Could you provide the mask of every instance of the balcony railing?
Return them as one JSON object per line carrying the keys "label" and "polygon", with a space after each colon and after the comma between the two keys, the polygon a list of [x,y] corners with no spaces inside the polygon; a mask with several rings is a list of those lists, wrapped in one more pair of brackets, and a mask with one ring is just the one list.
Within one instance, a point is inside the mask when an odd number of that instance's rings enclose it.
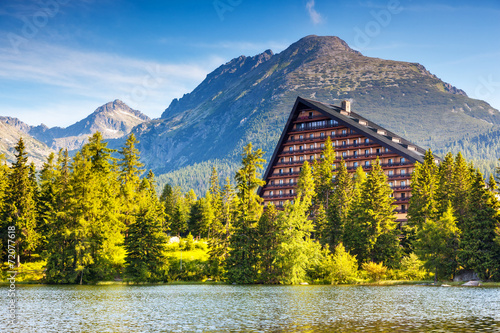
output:
{"label": "balcony railing", "polygon": [[301,173],[298,171],[294,172],[290,172],[276,173],[272,174],[271,177],[282,176],[287,176],[298,175]]}
{"label": "balcony railing", "polygon": [[267,184],[265,187],[265,189],[278,188],[291,187],[295,187],[297,184],[297,182],[293,182],[291,183],[273,184]]}
{"label": "balcony railing", "polygon": [[283,194],[279,194],[267,195],[262,196],[262,198],[267,199],[274,199],[279,198],[286,199],[284,198],[288,199],[296,197],[296,193],[291,193],[293,194],[287,193]]}

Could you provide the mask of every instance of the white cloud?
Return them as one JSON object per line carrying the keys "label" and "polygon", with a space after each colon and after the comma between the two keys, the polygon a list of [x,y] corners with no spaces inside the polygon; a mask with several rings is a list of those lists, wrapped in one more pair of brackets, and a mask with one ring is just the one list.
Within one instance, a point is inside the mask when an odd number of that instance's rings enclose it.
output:
{"label": "white cloud", "polygon": [[[23,91],[23,85],[31,87],[40,87],[40,90],[48,91],[54,95],[46,96],[46,104],[37,106],[41,113],[47,109],[70,110],[72,116],[78,120],[89,114],[101,104],[94,105],[90,110],[87,102],[103,103],[117,99],[121,99],[133,108],[138,109],[153,117],[158,117],[169,104],[171,100],[191,91],[204,79],[205,75],[221,64],[220,58],[214,57],[202,63],[169,63],[134,59],[108,53],[80,51],[54,45],[37,43],[31,40],[17,54],[7,47],[0,49],[0,85],[18,87],[1,93],[26,96],[25,106],[19,105],[10,105],[4,101],[0,101],[1,114],[15,113],[23,120],[32,123],[34,119],[24,119],[24,113],[33,115],[37,111],[32,108],[34,102],[30,99],[34,91]],[[69,119],[65,121],[53,113],[47,114],[43,122],[50,126],[56,125],[65,126],[71,124]],[[72,99],[86,102],[81,104],[72,102]],[[16,99],[23,101],[22,97]]]}
{"label": "white cloud", "polygon": [[323,18],[321,14],[316,11],[315,6],[315,0],[308,0],[306,4],[306,8],[311,19],[314,24],[319,24],[323,22]]}

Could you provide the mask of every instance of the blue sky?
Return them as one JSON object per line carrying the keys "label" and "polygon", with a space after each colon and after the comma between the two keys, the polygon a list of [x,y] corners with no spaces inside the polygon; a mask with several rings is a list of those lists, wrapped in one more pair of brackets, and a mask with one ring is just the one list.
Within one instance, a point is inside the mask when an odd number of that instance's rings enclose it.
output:
{"label": "blue sky", "polygon": [[172,100],[192,91],[210,72],[222,64],[240,55],[252,56],[271,48],[276,54],[304,36],[312,34],[338,36],[366,56],[420,63],[440,78],[466,91],[470,97],[483,99],[500,110],[500,2],[496,0],[471,1],[457,0],[389,0],[385,1],[279,0],[274,1],[238,0],[129,1],[121,0],[2,0],[0,4],[0,115],[15,116],[32,125],[67,126],[85,117],[101,105],[118,98],[153,118],[159,117]]}

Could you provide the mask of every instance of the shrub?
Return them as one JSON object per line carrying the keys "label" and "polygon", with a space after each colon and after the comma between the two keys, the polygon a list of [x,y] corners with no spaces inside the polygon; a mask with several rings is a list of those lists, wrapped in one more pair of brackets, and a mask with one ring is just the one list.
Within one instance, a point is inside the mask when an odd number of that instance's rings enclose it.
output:
{"label": "shrub", "polygon": [[355,281],[355,280],[358,275],[358,265],[356,257],[345,251],[345,248],[341,242],[335,249],[334,255],[331,258],[331,267],[330,280],[332,284],[337,283],[347,283]]}
{"label": "shrub", "polygon": [[386,276],[387,269],[386,265],[385,267],[382,262],[380,263],[369,262],[363,264],[362,267],[367,273],[370,278],[371,279],[375,281],[379,281]]}

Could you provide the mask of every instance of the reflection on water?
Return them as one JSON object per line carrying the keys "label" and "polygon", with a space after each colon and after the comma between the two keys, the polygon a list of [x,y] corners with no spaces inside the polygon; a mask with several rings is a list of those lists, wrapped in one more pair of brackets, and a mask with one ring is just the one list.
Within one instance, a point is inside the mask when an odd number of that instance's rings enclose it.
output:
{"label": "reflection on water", "polygon": [[419,286],[370,287],[364,286],[232,286],[172,285],[168,286],[20,286],[18,293],[18,315],[19,323],[17,327],[7,327],[6,314],[7,288],[0,288],[0,299],[1,305],[0,332],[225,332],[229,331],[258,332],[429,332],[500,332],[500,288],[450,288]]}

